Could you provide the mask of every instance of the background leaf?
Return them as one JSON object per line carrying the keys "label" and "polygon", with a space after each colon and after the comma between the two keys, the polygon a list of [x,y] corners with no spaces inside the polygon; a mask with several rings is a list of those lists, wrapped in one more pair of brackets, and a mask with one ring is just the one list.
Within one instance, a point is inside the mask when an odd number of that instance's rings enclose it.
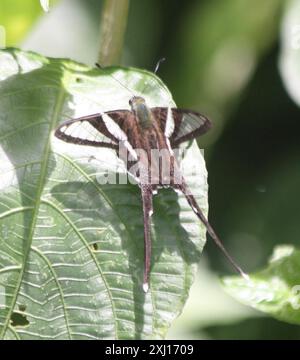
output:
{"label": "background leaf", "polygon": [[299,311],[300,307],[300,251],[291,246],[278,246],[275,250],[270,260],[269,266],[265,269],[252,275],[250,281],[241,280],[234,277],[228,277],[224,279],[224,284],[225,288],[230,294],[243,303],[249,305],[274,317],[280,320],[295,324],[300,324],[300,315]]}
{"label": "background leaf", "polygon": [[[0,25],[5,28],[6,36],[6,46],[11,46],[20,43],[23,39],[28,33],[33,25],[37,22],[38,18],[43,14],[43,10],[39,1],[37,0],[25,0],[27,1],[19,0],[12,1],[6,0],[1,0],[0,5]],[[53,5],[58,0],[52,0]]]}
{"label": "background leaf", "polygon": [[[34,54],[13,49],[0,52],[1,83],[0,92],[1,115],[0,120],[0,330],[2,338],[42,339],[125,338],[162,338],[173,320],[181,311],[187,297],[205,240],[205,229],[198,222],[185,200],[171,189],[160,191],[154,200],[153,233],[153,249],[150,292],[145,295],[141,289],[143,266],[143,232],[142,213],[139,189],[134,185],[100,185],[99,180],[109,164],[113,172],[117,159],[114,153],[105,149],[98,150],[64,143],[53,137],[52,131],[61,121],[89,113],[129,107],[128,102],[132,91],[145,97],[149,106],[172,104],[171,95],[159,79],[150,73],[136,69],[116,68],[100,71],[71,61],[47,58]],[[207,189],[205,164],[197,145],[193,143],[189,145],[183,166],[190,173],[187,179],[202,208],[207,209]]]}

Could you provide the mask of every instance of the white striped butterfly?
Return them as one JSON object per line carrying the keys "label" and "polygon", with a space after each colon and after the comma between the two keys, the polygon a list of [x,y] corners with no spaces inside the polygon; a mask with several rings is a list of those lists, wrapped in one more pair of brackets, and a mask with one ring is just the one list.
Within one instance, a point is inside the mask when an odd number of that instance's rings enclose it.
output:
{"label": "white striped butterfly", "polygon": [[[144,232],[144,265],[143,290],[147,293],[149,286],[149,277],[151,262],[151,236],[150,232],[151,218],[153,211],[152,196],[161,187],[171,187],[177,191],[181,191],[185,195],[186,199],[194,212],[206,228],[211,237],[233,266],[243,277],[248,277],[229,255],[216,233],[202,212],[180,171],[174,151],[181,143],[193,139],[206,133],[211,127],[211,121],[203,115],[194,111],[175,108],[161,107],[148,107],[144,98],[134,95],[129,101],[131,110],[116,110],[89,115],[63,122],[55,131],[55,136],[66,142],[81,145],[114,149],[122,160],[126,163],[127,171],[137,178],[140,189],[143,206]],[[153,153],[159,155],[153,158]]]}

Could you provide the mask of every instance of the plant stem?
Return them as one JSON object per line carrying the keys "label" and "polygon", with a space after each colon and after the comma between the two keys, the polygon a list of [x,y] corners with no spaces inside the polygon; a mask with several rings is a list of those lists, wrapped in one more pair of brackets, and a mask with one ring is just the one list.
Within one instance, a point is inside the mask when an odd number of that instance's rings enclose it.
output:
{"label": "plant stem", "polygon": [[100,29],[100,49],[98,59],[99,64],[102,66],[117,65],[120,61],[122,53],[125,30],[126,30],[127,21],[129,5],[129,0],[105,0],[102,11]]}

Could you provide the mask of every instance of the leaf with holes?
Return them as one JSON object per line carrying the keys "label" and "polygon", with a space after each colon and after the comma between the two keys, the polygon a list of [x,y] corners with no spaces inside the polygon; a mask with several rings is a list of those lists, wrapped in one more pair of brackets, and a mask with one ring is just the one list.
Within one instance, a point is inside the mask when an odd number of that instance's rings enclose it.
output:
{"label": "leaf with holes", "polygon": [[[154,199],[154,213],[152,220],[153,253],[150,278],[151,287],[147,295],[141,290],[144,256],[142,208],[139,189],[135,184],[107,183],[102,179],[120,177],[125,171],[113,150],[79,146],[65,143],[53,136],[53,130],[64,120],[93,113],[129,107],[131,92],[143,96],[151,107],[173,104],[170,93],[157,77],[145,71],[128,68],[93,69],[68,60],[52,59],[14,49],[0,51],[0,102],[1,106],[0,125],[0,335],[6,339],[105,339],[163,338],[172,322],[181,312],[187,297],[205,240],[205,229],[198,221],[184,198],[170,189],[162,189]],[[204,160],[195,142],[188,144],[183,164],[188,182],[202,209],[207,210],[207,186]]]}

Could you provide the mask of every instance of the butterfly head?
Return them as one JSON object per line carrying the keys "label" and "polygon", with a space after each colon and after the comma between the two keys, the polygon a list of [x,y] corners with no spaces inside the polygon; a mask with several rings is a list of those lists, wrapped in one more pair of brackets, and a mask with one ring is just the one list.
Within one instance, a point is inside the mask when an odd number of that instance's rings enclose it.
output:
{"label": "butterfly head", "polygon": [[145,103],[145,99],[139,96],[135,96],[133,97],[129,100],[129,104],[131,107],[132,111],[137,111],[138,107],[142,105],[142,106],[145,105],[143,106],[147,105]]}

